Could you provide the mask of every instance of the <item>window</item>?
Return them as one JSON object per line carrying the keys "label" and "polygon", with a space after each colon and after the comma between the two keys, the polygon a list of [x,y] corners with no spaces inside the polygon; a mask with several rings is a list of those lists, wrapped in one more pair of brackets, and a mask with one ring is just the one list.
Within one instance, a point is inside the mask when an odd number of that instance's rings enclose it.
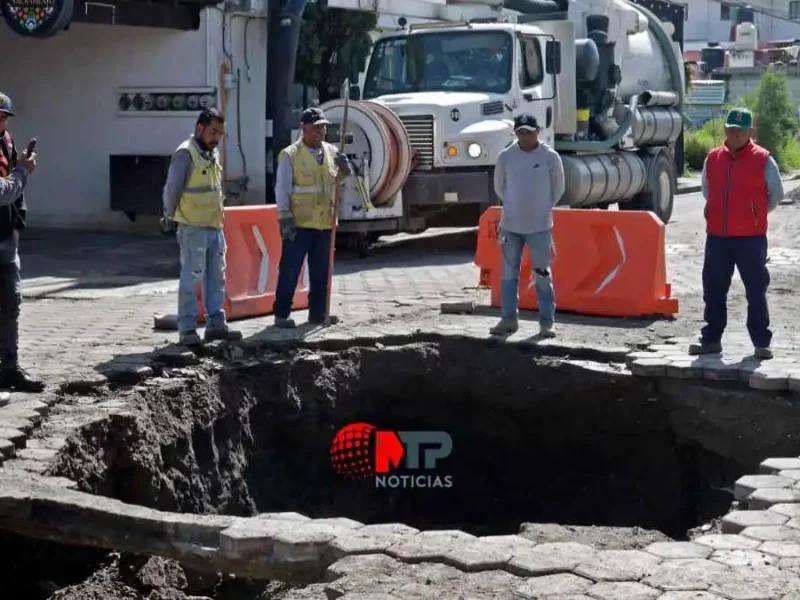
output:
{"label": "window", "polygon": [[735,20],[737,7],[723,2],[720,5],[720,19],[723,21],[728,21]]}
{"label": "window", "polygon": [[681,7],[682,7],[684,16],[684,21],[688,21],[689,19],[689,6],[688,4],[680,3],[674,3],[676,4]]}
{"label": "window", "polygon": [[521,50],[520,55],[520,87],[524,89],[532,87],[542,82],[544,77],[542,62],[542,57],[539,42],[536,38],[530,37],[521,38],[520,46]]}
{"label": "window", "polygon": [[789,19],[800,19],[800,1],[795,0],[789,2]]}
{"label": "window", "polygon": [[503,31],[474,31],[433,31],[386,38],[376,43],[365,78],[364,98],[368,99],[387,94],[432,91],[472,91],[504,94],[510,89],[512,72],[512,35]]}

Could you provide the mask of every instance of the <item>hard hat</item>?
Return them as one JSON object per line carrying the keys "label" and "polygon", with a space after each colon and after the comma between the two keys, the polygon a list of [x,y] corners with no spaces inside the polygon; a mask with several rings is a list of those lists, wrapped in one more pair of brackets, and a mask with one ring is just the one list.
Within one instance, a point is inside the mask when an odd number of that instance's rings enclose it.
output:
{"label": "hard hat", "polygon": [[11,99],[6,95],[0,92],[0,113],[4,113],[10,116],[14,116],[15,113],[13,112]]}

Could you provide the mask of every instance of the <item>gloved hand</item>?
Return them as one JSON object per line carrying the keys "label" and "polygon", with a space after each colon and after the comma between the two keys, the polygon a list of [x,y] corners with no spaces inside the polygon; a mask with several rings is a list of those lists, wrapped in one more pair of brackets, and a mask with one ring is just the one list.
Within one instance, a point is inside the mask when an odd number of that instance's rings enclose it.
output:
{"label": "gloved hand", "polygon": [[351,165],[347,155],[340,151],[335,158],[335,162],[336,166],[340,169],[340,173],[348,175],[352,173]]}
{"label": "gloved hand", "polygon": [[296,228],[294,220],[291,215],[285,215],[279,217],[280,234],[283,240],[294,241],[296,234]]}
{"label": "gloved hand", "polygon": [[169,217],[164,214],[160,219],[159,223],[162,233],[166,234],[174,232],[177,230],[177,223]]}

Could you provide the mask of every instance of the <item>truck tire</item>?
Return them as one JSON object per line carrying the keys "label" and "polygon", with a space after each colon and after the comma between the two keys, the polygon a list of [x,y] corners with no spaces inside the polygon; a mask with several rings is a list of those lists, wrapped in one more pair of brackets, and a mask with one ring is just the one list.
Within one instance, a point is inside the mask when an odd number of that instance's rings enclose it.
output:
{"label": "truck tire", "polygon": [[619,204],[621,210],[646,210],[655,213],[664,224],[668,224],[672,214],[674,205],[674,197],[677,190],[677,181],[672,153],[667,148],[661,148],[654,153],[643,157],[647,170],[647,177],[644,190],[628,202]]}

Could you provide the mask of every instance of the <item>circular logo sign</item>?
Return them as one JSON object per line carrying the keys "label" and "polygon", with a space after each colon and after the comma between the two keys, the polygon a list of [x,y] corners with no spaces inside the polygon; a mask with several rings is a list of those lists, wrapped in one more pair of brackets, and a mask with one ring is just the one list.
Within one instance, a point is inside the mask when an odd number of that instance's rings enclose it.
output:
{"label": "circular logo sign", "polygon": [[461,116],[460,111],[457,109],[453,109],[450,114],[452,120],[455,122],[459,121]]}
{"label": "circular logo sign", "polygon": [[28,37],[49,37],[64,29],[71,21],[74,8],[74,0],[0,0],[2,4],[2,13],[6,22],[13,31],[20,35]]}
{"label": "circular logo sign", "polygon": [[330,449],[330,455],[334,470],[340,475],[348,479],[365,479],[374,475],[371,458],[373,451],[373,437],[376,427],[367,423],[355,423],[346,426],[339,430],[333,440]]}

